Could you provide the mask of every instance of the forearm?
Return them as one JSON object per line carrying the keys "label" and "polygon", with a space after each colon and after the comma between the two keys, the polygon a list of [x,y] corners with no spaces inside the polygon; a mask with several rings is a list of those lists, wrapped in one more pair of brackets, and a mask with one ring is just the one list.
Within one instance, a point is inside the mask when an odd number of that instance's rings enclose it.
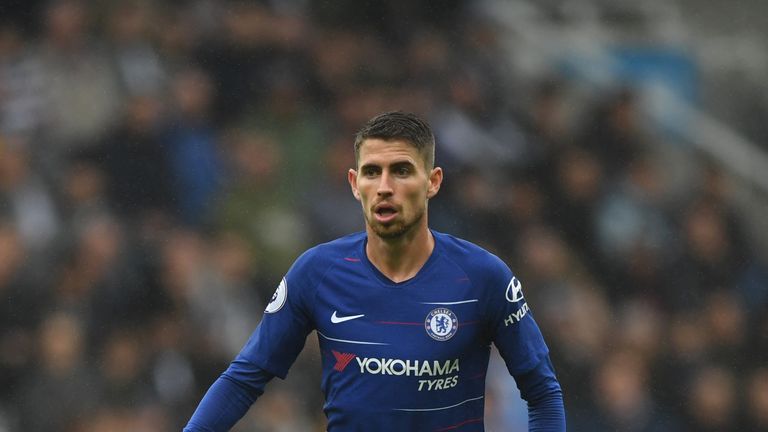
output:
{"label": "forearm", "polygon": [[273,375],[244,360],[238,358],[230,366],[214,383],[206,393],[183,431],[188,432],[222,432],[230,430],[239,419],[243,417],[249,408],[264,391],[264,387],[272,379]]}
{"label": "forearm", "polygon": [[562,396],[559,392],[558,394],[552,394],[547,397],[540,400],[533,404],[529,402],[529,431],[534,432],[538,431],[542,432],[565,431],[565,414]]}
{"label": "forearm", "polygon": [[565,412],[561,388],[548,356],[533,370],[525,374],[515,377],[522,396],[528,403],[529,423],[529,431],[533,432],[538,431],[565,431]]}

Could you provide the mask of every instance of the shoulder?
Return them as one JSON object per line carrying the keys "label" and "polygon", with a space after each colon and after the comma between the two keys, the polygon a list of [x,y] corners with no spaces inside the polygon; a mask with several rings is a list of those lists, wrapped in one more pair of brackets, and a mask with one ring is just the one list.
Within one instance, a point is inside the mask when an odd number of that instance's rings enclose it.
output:
{"label": "shoulder", "polygon": [[442,247],[445,258],[462,269],[473,282],[498,283],[511,278],[512,273],[508,266],[499,257],[478,245],[466,240],[451,235],[433,231],[436,241],[440,242]]}
{"label": "shoulder", "polygon": [[318,280],[340,260],[358,255],[365,237],[365,232],[357,232],[325,243],[319,244],[309,249],[296,259],[288,273],[291,276],[302,279],[307,278]]}

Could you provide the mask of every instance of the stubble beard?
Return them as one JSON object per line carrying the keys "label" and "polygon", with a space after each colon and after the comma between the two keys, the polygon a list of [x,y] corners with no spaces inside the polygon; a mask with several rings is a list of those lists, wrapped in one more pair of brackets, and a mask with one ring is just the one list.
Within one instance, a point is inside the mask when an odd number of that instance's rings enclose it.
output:
{"label": "stubble beard", "polygon": [[414,230],[419,224],[424,217],[427,209],[422,209],[409,221],[398,221],[392,224],[384,225],[374,220],[368,220],[368,224],[376,235],[381,238],[387,240],[393,240],[403,237]]}

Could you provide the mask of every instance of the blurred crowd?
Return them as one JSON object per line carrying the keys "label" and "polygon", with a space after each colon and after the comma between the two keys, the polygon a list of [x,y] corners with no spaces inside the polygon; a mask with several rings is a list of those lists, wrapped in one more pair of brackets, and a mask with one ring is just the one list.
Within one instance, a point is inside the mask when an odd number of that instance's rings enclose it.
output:
{"label": "blurred crowd", "polygon": [[[429,203],[432,228],[472,240],[502,257],[523,282],[525,295],[549,345],[564,391],[571,431],[768,431],[768,271],[731,201],[729,176],[717,165],[656,132],[640,115],[637,95],[630,85],[586,95],[554,70],[534,80],[517,77],[499,46],[503,31],[471,1],[302,0],[224,1],[52,1],[10,2],[0,17],[0,432],[180,431],[207,387],[223,371],[259,321],[264,305],[293,260],[308,247],[363,228],[361,213],[346,181],[346,170],[354,165],[352,145],[355,130],[376,112],[398,109],[419,113],[432,123],[438,141],[437,162],[447,172],[442,192]],[[235,431],[323,431],[317,342],[313,334],[286,381],[275,380]],[[526,412],[505,369],[495,360],[488,375],[487,430],[526,430]]]}

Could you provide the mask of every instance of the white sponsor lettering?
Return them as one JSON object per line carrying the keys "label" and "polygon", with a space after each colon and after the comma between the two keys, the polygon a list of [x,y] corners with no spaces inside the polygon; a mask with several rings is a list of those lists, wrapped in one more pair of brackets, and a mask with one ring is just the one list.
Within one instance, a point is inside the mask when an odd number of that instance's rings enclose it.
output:
{"label": "white sponsor lettering", "polygon": [[376,358],[366,358],[355,357],[361,373],[402,376],[432,376],[430,377],[452,374],[459,371],[459,359],[441,361],[437,360],[429,361]]}
{"label": "white sponsor lettering", "polygon": [[[391,362],[391,368],[393,375],[403,375],[406,371],[407,369],[404,361],[399,359],[396,359]],[[399,365],[399,369],[394,366]]]}
{"label": "white sponsor lettering", "polygon": [[412,376],[410,375],[418,376],[418,370],[419,372],[418,365],[418,361],[414,362],[412,365],[410,361],[406,361],[406,376]]}
{"label": "white sponsor lettering", "polygon": [[504,321],[505,326],[508,326],[520,321],[530,310],[528,304],[524,303],[521,308],[514,312],[508,315],[508,316]]}
{"label": "white sponsor lettering", "polygon": [[422,391],[443,390],[455,387],[458,383],[459,375],[449,377],[445,378],[433,379],[425,379],[419,380],[419,384],[418,391]]}

